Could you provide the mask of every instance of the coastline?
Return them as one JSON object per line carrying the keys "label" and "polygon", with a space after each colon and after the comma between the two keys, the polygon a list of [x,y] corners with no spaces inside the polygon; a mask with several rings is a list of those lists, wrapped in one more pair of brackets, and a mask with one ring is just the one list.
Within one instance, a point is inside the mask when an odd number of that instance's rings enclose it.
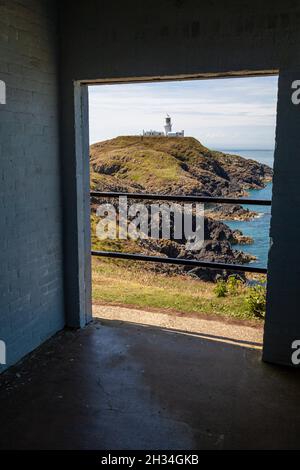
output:
{"label": "coastline", "polygon": [[[247,220],[226,220],[226,224],[233,230],[241,230],[245,236],[251,236],[253,239],[253,245],[243,245],[243,251],[248,253],[257,255],[257,260],[250,263],[260,267],[267,267],[269,246],[270,244],[269,240],[270,218],[270,207],[258,206],[249,206],[243,205],[244,208],[247,208],[258,213],[251,219]],[[232,154],[237,154],[246,158],[255,160],[268,166],[273,168],[274,158],[274,149],[224,149],[221,151]],[[272,181],[267,181],[264,188],[257,190],[248,190],[248,195],[245,197],[261,199],[272,199]]]}
{"label": "coastline", "polygon": [[[256,256],[258,259],[250,263],[260,267],[267,267],[269,244],[269,233],[271,213],[269,206],[247,206],[254,209],[257,215],[251,219],[245,220],[226,220],[226,224],[233,230],[241,230],[244,236],[248,236],[253,239],[253,243],[250,245],[243,245],[243,251]],[[266,187],[260,190],[252,190],[249,195],[249,198],[271,199],[272,193],[272,181],[266,185]],[[243,207],[247,207],[245,204]]]}

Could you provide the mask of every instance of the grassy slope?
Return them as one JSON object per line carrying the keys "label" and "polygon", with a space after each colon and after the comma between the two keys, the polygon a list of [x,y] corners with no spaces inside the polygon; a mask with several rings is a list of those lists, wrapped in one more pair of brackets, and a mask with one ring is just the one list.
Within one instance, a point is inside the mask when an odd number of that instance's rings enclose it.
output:
{"label": "grassy slope", "polygon": [[[114,175],[114,181],[118,180],[119,183],[130,184],[135,183],[141,187],[158,191],[167,189],[174,186],[184,186],[188,188],[192,187],[198,183],[187,172],[182,169],[180,160],[177,158],[183,151],[186,155],[195,139],[188,139],[181,147],[181,152],[176,148],[176,144],[170,142],[174,139],[156,138],[145,138],[141,141],[140,137],[118,137],[118,138],[96,144],[91,147],[91,166],[105,164],[106,168],[111,169]],[[96,174],[92,172],[92,181],[97,182],[112,181],[110,175]],[[199,144],[199,151],[205,148]]]}
{"label": "grassy slope", "polygon": [[246,287],[242,287],[236,295],[230,295],[223,298],[217,298],[214,292],[215,284],[201,281],[182,275],[168,275],[144,269],[142,263],[117,260],[93,259],[93,297],[94,301],[128,305],[138,308],[158,308],[162,310],[178,311],[183,313],[213,315],[231,318],[253,320],[256,324],[260,322],[248,311],[245,301]]}
{"label": "grassy slope", "polygon": [[104,164],[106,168],[111,168],[114,177],[113,179],[108,175],[98,174],[92,171],[92,180],[93,184],[117,181],[129,185],[136,184],[148,190],[167,192],[172,188],[183,189],[187,192],[201,189],[201,183],[189,173],[183,169],[183,163],[187,163],[191,164],[205,162],[204,153],[209,151],[195,139],[188,137],[183,139],[161,138],[145,138],[131,137],[121,137],[96,144],[91,146],[91,167]]}
{"label": "grassy slope", "polygon": [[[261,181],[264,180],[266,168],[256,162],[238,156],[228,155],[208,149],[193,137],[178,138],[126,136],[122,136],[92,145],[90,150],[91,160],[91,179],[93,188],[122,187],[132,190],[136,189],[164,193],[174,191],[185,194],[205,194],[210,195],[232,194],[241,195],[244,189],[251,187],[251,181],[247,182],[247,176],[243,181],[239,181],[239,175],[245,175],[258,174],[262,171]],[[234,176],[234,181],[230,179]]]}

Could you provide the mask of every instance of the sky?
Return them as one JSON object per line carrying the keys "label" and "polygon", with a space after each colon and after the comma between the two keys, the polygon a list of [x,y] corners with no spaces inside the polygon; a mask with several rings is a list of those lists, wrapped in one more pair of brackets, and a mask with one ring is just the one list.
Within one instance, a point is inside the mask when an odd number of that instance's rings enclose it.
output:
{"label": "sky", "polygon": [[186,136],[193,136],[206,146],[212,149],[226,150],[233,149],[274,149],[275,141],[276,108],[277,98],[277,76],[262,77],[219,79],[130,84],[101,85],[89,87],[90,144],[122,135],[140,135],[143,131],[152,129],[163,131],[164,120],[167,113],[171,116],[173,124],[173,131],[184,130]]}

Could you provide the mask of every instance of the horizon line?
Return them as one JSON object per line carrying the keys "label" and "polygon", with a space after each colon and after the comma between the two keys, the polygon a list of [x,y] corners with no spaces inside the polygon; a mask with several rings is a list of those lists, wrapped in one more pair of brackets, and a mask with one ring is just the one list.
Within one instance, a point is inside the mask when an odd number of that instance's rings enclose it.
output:
{"label": "horizon line", "polygon": [[235,148],[230,147],[230,148],[221,147],[217,146],[219,147],[214,147],[218,150],[234,150],[251,151],[275,151],[275,149],[271,148],[243,148],[239,147]]}

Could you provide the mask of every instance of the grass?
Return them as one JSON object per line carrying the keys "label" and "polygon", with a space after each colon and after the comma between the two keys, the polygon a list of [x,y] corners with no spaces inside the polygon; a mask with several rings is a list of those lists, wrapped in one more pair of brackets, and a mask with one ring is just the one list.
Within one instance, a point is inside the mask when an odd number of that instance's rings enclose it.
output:
{"label": "grass", "polygon": [[[92,182],[92,186],[97,187],[102,182],[109,184],[113,175],[115,181],[118,180],[119,184],[137,184],[149,190],[161,190],[164,188],[169,188],[171,184],[177,187],[193,187],[199,185],[198,181],[189,173],[182,169],[182,161],[191,162],[197,161],[203,157],[202,152],[209,151],[204,147],[195,139],[186,137],[181,139],[161,137],[153,138],[130,136],[122,136],[114,139],[98,143],[91,146]],[[102,181],[98,180],[93,170],[93,166],[99,166],[104,165],[106,169],[106,174],[102,176]]]}
{"label": "grass", "polygon": [[194,279],[188,276],[175,274],[174,275],[159,273],[144,268],[141,263],[118,260],[94,259],[92,264],[93,288],[93,300],[99,302],[128,305],[143,309],[154,308],[165,310],[175,310],[183,313],[211,315],[244,320],[254,320],[260,322],[249,312],[245,298],[248,291],[248,287],[242,286],[234,295],[218,298],[215,293],[215,284]]}

